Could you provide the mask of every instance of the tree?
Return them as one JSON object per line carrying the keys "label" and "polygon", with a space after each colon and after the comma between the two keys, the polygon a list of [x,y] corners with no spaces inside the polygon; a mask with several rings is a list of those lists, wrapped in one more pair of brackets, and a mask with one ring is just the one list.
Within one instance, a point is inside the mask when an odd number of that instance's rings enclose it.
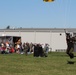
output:
{"label": "tree", "polygon": [[10,29],[10,28],[9,24],[6,28],[6,29]]}

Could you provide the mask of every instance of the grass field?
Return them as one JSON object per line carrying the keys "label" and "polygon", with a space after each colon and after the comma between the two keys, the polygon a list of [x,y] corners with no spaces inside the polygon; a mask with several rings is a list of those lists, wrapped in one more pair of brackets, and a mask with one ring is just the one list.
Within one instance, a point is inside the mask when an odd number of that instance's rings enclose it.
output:
{"label": "grass field", "polygon": [[[49,53],[48,57],[40,57],[42,58],[38,57],[33,57],[33,56],[32,54],[27,56],[23,54],[24,55],[18,54],[3,54],[5,55],[0,54],[0,75],[76,75],[76,61],[76,57],[74,59],[70,59],[67,55],[66,53],[62,52],[51,52],[53,53]],[[73,64],[67,64],[68,59],[69,60],[74,61],[75,63]],[[74,54],[76,55],[76,53]]]}

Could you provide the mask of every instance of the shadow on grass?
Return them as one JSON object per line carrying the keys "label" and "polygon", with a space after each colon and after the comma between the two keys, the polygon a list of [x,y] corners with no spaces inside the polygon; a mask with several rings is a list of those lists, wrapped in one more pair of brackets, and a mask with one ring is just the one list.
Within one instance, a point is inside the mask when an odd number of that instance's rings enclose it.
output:
{"label": "shadow on grass", "polygon": [[67,65],[68,64],[74,64],[76,62],[74,61],[68,61]]}

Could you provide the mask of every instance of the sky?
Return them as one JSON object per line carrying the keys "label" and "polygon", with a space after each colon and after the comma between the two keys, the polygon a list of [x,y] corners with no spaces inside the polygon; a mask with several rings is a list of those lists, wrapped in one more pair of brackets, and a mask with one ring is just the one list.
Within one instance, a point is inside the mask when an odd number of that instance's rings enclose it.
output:
{"label": "sky", "polygon": [[0,0],[0,29],[7,28],[5,27],[10,26],[10,28],[76,28],[76,0],[56,0],[53,2],[43,2],[43,0]]}

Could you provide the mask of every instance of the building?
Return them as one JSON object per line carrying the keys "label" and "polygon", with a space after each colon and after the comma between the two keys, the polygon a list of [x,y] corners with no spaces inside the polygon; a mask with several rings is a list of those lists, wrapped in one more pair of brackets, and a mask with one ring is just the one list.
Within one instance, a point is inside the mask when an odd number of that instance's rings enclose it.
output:
{"label": "building", "polygon": [[36,43],[45,44],[45,43],[49,44],[49,47],[51,51],[66,51],[67,47],[66,39],[66,35],[65,32],[68,33],[69,33],[73,36],[76,36],[76,29],[74,28],[65,28],[67,29],[61,28],[19,28],[15,29],[0,29],[0,36],[20,36],[21,38],[22,43],[26,42],[30,43],[33,42],[31,43]]}

